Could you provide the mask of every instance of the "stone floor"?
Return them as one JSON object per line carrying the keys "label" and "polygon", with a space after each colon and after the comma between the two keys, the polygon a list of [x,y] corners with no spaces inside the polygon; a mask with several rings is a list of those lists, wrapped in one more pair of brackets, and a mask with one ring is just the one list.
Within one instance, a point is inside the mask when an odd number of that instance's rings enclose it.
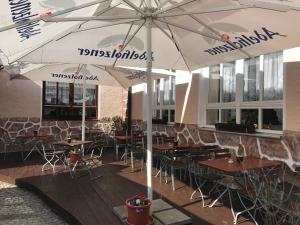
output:
{"label": "stone floor", "polygon": [[23,189],[11,184],[5,183],[0,181],[0,225],[63,225],[67,225],[67,223],[61,218],[56,215],[43,201],[33,194]]}

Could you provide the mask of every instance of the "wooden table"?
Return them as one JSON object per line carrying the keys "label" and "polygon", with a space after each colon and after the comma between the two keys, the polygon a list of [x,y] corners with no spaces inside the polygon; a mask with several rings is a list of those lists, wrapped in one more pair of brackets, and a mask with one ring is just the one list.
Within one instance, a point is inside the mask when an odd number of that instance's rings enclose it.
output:
{"label": "wooden table", "polygon": [[93,142],[91,141],[85,141],[75,140],[74,142],[74,140],[70,142],[64,141],[56,142],[52,144],[66,147],[73,147],[87,144],[91,144]]}
{"label": "wooden table", "polygon": [[[227,175],[227,178],[232,178],[232,180],[236,178],[233,176],[241,173],[246,170],[251,170],[269,168],[273,168],[281,165],[282,163],[278,161],[272,161],[264,159],[261,159],[250,156],[246,156],[243,161],[243,162],[240,163],[235,161],[233,163],[229,163],[227,158],[215,159],[214,160],[198,161],[199,164],[222,172],[223,173]],[[231,189],[230,185],[234,186],[234,182],[232,181],[232,184],[229,183],[229,184],[225,189],[209,206],[209,207],[213,207],[222,197],[223,195],[228,194],[229,199],[230,201],[231,211],[233,216],[234,224],[238,223],[237,222],[238,217],[239,213],[234,212],[233,207],[232,209]],[[245,206],[243,212],[248,212],[253,208],[247,208]]]}
{"label": "wooden table", "polygon": [[121,158],[121,160],[124,156],[125,157],[125,161],[127,161],[127,149],[126,145],[127,141],[132,139],[132,136],[130,135],[117,135],[119,136],[115,136],[115,142],[116,160],[118,160],[118,154],[120,145],[124,145],[125,147],[125,151]]}
{"label": "wooden table", "polygon": [[277,161],[272,161],[264,159],[261,159],[250,156],[246,156],[243,162],[241,163],[238,162],[228,163],[228,159],[226,158],[217,159],[204,161],[199,161],[198,163],[205,166],[221,171],[224,173],[228,174],[232,174],[239,173],[245,170],[250,170],[266,168],[275,167],[281,165],[281,162]]}

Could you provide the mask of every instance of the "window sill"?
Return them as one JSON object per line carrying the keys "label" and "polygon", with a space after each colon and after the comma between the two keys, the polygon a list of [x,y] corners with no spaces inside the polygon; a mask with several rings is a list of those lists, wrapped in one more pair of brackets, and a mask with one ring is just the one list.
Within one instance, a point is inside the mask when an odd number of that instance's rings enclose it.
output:
{"label": "window sill", "polygon": [[249,133],[244,133],[234,132],[224,131],[216,130],[215,128],[205,127],[199,127],[199,130],[206,131],[214,132],[219,133],[231,134],[238,135],[248,136],[255,137],[267,138],[274,139],[281,139],[283,136],[283,134],[277,133],[266,133],[258,132],[253,134]]}

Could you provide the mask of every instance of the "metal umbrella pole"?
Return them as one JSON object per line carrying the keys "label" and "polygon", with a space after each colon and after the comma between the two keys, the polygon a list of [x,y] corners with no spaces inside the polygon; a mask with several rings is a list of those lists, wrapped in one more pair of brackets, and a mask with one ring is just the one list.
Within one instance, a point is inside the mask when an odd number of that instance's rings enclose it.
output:
{"label": "metal umbrella pole", "polygon": [[146,162],[147,168],[147,191],[148,199],[152,199],[153,197],[152,184],[152,80],[151,76],[152,68],[152,19],[150,16],[146,18],[147,38],[147,99],[147,104],[148,108],[147,113],[147,164]]}

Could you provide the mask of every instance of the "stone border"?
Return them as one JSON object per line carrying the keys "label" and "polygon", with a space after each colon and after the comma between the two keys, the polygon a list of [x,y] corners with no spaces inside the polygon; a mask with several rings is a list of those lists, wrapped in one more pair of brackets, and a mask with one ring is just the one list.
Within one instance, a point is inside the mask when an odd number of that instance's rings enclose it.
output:
{"label": "stone border", "polygon": [[[204,130],[193,124],[181,124],[177,123],[173,126],[153,124],[153,134],[163,134],[169,136],[177,136],[179,139],[179,143],[185,143],[209,145],[217,145],[223,148],[229,148],[236,151],[239,144],[244,144],[248,156],[251,155],[256,157],[265,158],[272,160],[277,160],[285,162],[292,170],[300,166],[300,132],[285,131],[282,139],[277,139],[265,137],[260,137],[247,135],[217,132],[214,131]],[[146,123],[140,120],[135,120],[132,124],[134,129],[139,129],[146,130]]]}

